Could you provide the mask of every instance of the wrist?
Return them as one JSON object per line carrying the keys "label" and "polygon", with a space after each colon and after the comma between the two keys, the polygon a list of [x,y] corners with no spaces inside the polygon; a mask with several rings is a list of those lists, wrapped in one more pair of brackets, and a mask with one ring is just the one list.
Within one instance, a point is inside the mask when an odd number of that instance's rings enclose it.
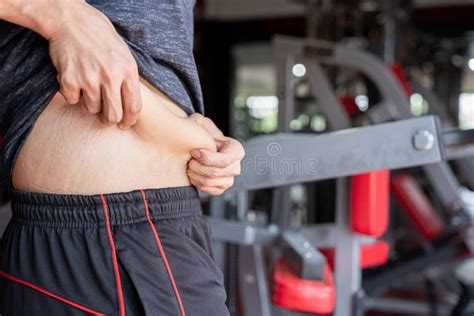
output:
{"label": "wrist", "polygon": [[[48,40],[51,40],[55,35],[63,26],[65,22],[69,20],[69,14],[73,9],[72,7],[76,1],[52,0],[41,0],[39,1],[29,1],[30,5],[25,6],[25,13],[32,23],[32,30],[33,30]],[[33,4],[32,2],[37,2]]]}
{"label": "wrist", "polygon": [[35,1],[25,0],[7,0],[0,3],[0,18],[15,24],[17,24],[32,30],[49,40],[53,37],[67,19],[68,13],[72,11],[72,6],[78,2],[84,2],[81,0],[75,1],[53,0],[39,0]]}

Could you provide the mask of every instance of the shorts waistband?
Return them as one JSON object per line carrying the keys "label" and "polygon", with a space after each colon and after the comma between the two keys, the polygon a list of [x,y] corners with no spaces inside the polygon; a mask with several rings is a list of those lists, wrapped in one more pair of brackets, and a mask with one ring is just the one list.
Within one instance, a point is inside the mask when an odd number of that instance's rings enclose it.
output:
{"label": "shorts waistband", "polygon": [[146,221],[145,203],[142,194],[142,190],[148,204],[151,220],[157,220],[202,215],[202,211],[199,196],[196,188],[192,186],[181,186],[156,189],[135,190],[130,192],[89,195],[79,195],[40,193],[28,192],[15,190],[11,191],[13,220],[19,222],[36,226],[53,227],[66,227],[73,228],[92,227],[105,224],[103,196],[108,212],[110,225],[124,225]]}

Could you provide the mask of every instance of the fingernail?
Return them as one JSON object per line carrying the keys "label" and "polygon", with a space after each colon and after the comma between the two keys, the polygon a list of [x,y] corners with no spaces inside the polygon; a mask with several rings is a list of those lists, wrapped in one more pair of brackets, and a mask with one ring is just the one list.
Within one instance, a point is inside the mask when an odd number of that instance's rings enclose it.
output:
{"label": "fingernail", "polygon": [[195,149],[191,151],[191,154],[193,158],[197,159],[201,158],[201,152],[199,150]]}
{"label": "fingernail", "polygon": [[118,127],[123,130],[125,130],[129,128],[129,126],[121,124],[118,124]]}

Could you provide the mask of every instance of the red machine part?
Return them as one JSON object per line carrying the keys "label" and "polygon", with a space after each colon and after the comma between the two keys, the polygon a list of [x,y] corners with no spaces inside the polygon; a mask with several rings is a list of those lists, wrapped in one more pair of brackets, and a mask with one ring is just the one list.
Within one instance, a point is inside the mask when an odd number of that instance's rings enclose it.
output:
{"label": "red machine part", "polygon": [[385,232],[388,225],[389,211],[389,182],[390,174],[389,170],[380,170],[364,174],[353,176],[351,186],[351,225],[354,232],[375,237],[379,237]]}
{"label": "red machine part", "polygon": [[437,213],[428,199],[416,181],[411,175],[403,173],[396,176],[391,180],[391,188],[395,198],[407,215],[417,228],[423,237],[429,240],[437,238],[444,229],[444,222]]}
{"label": "red machine part", "polygon": [[[360,267],[363,269],[378,266],[384,264],[388,261],[389,255],[389,244],[384,241],[377,241],[372,244],[368,244],[360,246]],[[334,248],[324,248],[319,250],[326,258],[328,263],[332,269],[334,269],[335,257],[335,253]]]}
{"label": "red machine part", "polygon": [[402,67],[399,63],[393,63],[389,65],[389,67],[392,72],[398,80],[402,87],[406,95],[409,96],[412,94],[412,90],[408,81],[406,78],[404,71]]}
{"label": "red machine part", "polygon": [[333,275],[329,265],[324,266],[324,274],[322,280],[309,280],[301,279],[295,274],[287,263],[282,258],[276,261],[273,271],[272,294],[272,303],[283,308],[295,311],[299,311],[309,313],[326,314],[330,313],[334,310],[335,302],[335,287]]}
{"label": "red machine part", "polygon": [[356,103],[354,98],[347,95],[343,95],[339,97],[339,101],[345,111],[349,117],[353,117],[356,114],[360,112],[360,110]]}

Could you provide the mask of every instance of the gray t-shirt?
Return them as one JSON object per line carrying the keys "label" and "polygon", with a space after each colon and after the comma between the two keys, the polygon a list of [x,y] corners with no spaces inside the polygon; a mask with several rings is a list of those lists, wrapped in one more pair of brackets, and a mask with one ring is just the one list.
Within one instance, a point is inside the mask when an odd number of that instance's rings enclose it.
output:
{"label": "gray t-shirt", "polygon": [[[194,0],[88,0],[87,2],[105,14],[111,21],[120,35],[124,38],[137,62],[140,75],[182,107],[189,114],[195,112],[204,113],[201,89],[193,54],[193,14]],[[50,59],[47,41],[36,33],[28,29],[0,20],[0,133],[3,138],[2,158],[6,174],[10,183],[13,166],[19,152],[35,121],[58,90],[57,73]]]}

